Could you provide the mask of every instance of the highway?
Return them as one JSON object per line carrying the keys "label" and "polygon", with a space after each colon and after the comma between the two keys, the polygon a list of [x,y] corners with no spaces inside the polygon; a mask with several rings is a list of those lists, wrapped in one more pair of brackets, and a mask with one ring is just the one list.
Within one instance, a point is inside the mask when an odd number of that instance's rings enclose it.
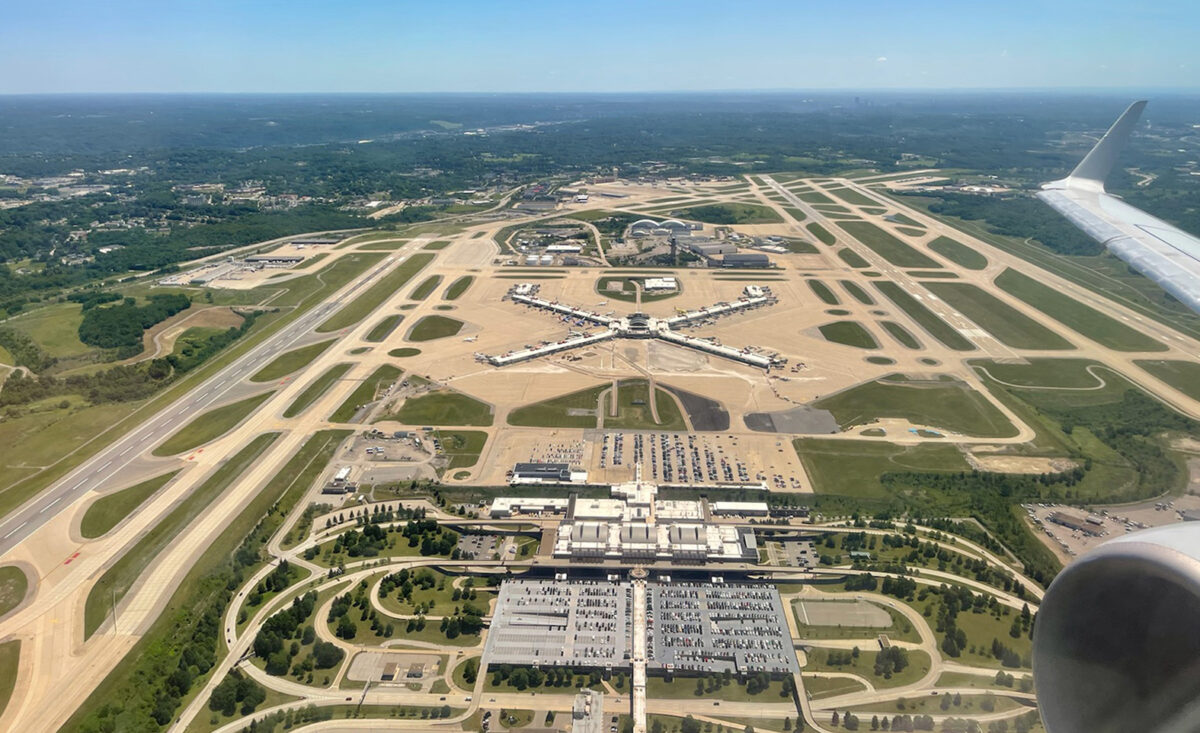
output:
{"label": "highway", "polygon": [[313,334],[316,327],[360,290],[402,258],[392,256],[351,282],[335,295],[302,315],[164,408],[136,429],[129,432],[73,470],[60,480],[28,501],[0,522],[0,555],[4,555],[88,491],[112,488],[109,482],[122,475],[131,464],[206,408],[218,402],[271,359],[297,342]]}

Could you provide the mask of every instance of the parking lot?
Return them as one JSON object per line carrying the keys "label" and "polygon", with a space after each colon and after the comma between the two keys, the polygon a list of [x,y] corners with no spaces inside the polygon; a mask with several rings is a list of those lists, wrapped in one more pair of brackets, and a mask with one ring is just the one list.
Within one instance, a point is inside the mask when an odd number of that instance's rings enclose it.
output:
{"label": "parking lot", "polygon": [[[1188,494],[1183,496],[1119,507],[1099,509],[1096,513],[1084,509],[1062,505],[1044,504],[1031,504],[1023,505],[1031,522],[1035,525],[1035,531],[1060,557],[1069,558],[1077,556],[1109,539],[1141,529],[1183,522],[1183,512],[1200,512],[1200,496]],[[1050,516],[1057,512],[1076,517],[1092,516],[1099,520],[1099,524],[1092,525],[1099,534],[1094,536],[1051,521]]]}

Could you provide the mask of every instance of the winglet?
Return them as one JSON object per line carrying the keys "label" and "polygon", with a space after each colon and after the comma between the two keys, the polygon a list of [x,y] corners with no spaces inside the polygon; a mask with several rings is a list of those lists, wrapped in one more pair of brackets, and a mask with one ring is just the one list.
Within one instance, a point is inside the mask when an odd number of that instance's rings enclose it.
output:
{"label": "winglet", "polygon": [[1110,174],[1120,152],[1126,143],[1147,102],[1141,99],[1130,105],[1095,146],[1065,180],[1066,188],[1083,188],[1103,190],[1104,181]]}

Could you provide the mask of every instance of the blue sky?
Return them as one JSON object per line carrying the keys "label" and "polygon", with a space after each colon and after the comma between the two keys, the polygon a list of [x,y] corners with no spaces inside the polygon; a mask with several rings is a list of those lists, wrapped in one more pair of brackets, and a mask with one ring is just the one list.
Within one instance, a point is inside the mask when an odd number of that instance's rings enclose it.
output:
{"label": "blue sky", "polygon": [[721,2],[544,2],[537,0],[498,2],[307,1],[61,0],[54,2],[9,2],[0,17],[0,93],[89,92],[260,92],[615,91],[749,89],[1016,88],[1026,87],[1195,88],[1200,62],[1200,2],[969,0]]}

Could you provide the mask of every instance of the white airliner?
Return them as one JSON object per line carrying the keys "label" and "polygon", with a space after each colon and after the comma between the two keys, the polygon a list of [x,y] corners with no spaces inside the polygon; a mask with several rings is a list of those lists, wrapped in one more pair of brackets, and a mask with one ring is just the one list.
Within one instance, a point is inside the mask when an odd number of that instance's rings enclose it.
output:
{"label": "white airliner", "polygon": [[1132,206],[1105,191],[1104,183],[1147,102],[1138,100],[1128,108],[1067,178],[1044,184],[1037,196],[1065,217],[1073,224],[1139,272],[1155,282],[1194,311],[1200,312],[1200,239]]}

